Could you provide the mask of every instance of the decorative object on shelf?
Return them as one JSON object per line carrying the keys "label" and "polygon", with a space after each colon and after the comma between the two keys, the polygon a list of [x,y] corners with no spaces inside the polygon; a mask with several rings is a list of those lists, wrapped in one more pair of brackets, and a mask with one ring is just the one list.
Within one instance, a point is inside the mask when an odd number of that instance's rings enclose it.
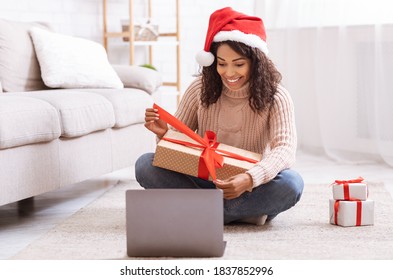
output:
{"label": "decorative object on shelf", "polygon": [[[146,22],[138,24],[135,24],[134,27],[135,41],[157,41],[157,39],[159,35],[158,29],[158,25],[154,24],[152,24],[149,18]],[[127,20],[123,20],[121,21],[122,27],[122,31],[125,32],[129,30],[129,21]],[[129,37],[123,37],[123,41],[129,41]]]}

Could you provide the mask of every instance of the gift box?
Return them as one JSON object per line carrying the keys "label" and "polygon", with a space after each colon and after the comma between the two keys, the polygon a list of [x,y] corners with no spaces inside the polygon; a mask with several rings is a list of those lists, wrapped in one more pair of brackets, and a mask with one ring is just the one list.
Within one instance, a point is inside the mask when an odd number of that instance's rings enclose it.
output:
{"label": "gift box", "polygon": [[[172,130],[168,130],[164,137],[157,143],[153,164],[155,166],[198,177],[211,180],[214,179],[212,175],[203,170],[202,154],[205,149],[199,143],[186,135],[180,132]],[[238,174],[243,173],[253,167],[255,163],[261,160],[261,155],[242,149],[219,143],[216,143],[214,150],[218,155],[224,155],[223,158],[222,167],[215,166],[216,176],[217,179],[225,179]],[[231,154],[229,156],[224,154]]]}
{"label": "gift box", "polygon": [[257,162],[261,160],[261,155],[226,145],[217,142],[215,133],[211,131],[206,131],[203,137],[197,134],[183,123],[172,115],[156,104],[152,104],[160,118],[179,132],[174,133],[171,129],[167,133],[159,142],[157,146],[153,165],[201,178],[207,180],[224,179],[243,172],[253,167]]}
{"label": "gift box", "polygon": [[367,200],[368,196],[368,189],[367,185],[364,181],[363,183],[363,178],[359,178],[357,179],[344,181],[342,180],[337,180],[333,183],[332,187],[333,197],[334,200]]}
{"label": "gift box", "polygon": [[354,226],[359,226],[374,225],[374,200],[359,201],[348,201],[329,199],[329,205],[330,223],[336,225],[345,227]]}
{"label": "gift box", "polygon": [[[134,27],[134,35],[135,41],[157,41],[159,35],[158,26],[159,25],[153,24],[152,24],[149,20],[144,23],[140,24],[135,24]],[[129,30],[129,20],[123,20],[121,21],[122,27],[122,31],[124,32],[128,32]],[[129,41],[129,37],[123,37],[123,41]]]}

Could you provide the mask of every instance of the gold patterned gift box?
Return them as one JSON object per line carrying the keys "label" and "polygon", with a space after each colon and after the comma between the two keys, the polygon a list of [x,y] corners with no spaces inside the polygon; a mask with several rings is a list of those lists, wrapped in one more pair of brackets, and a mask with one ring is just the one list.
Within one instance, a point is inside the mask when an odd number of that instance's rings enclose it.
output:
{"label": "gold patterned gift box", "polygon": [[[191,143],[197,145],[198,143],[182,133],[172,130],[168,130],[164,137],[158,142],[154,158],[153,165],[159,167],[167,169],[189,175],[199,177],[200,162],[202,151],[200,148],[189,147],[181,144],[174,143],[164,139],[173,139]],[[238,174],[243,173],[253,167],[256,164],[243,160],[235,159],[230,157],[224,156],[224,163],[222,167],[216,169],[217,178],[222,180]],[[217,149],[226,151],[251,159],[257,162],[261,160],[261,155],[259,154],[220,143],[217,147]],[[211,175],[208,180],[212,180]]]}

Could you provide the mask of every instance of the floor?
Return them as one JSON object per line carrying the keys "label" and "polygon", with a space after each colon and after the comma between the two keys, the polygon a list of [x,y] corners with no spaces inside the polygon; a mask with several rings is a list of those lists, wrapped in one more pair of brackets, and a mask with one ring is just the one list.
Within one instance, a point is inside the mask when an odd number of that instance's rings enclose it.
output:
{"label": "floor", "polygon": [[[68,217],[98,197],[113,186],[120,180],[129,180],[134,178],[133,168],[128,168],[88,181],[63,188],[59,190],[36,197],[33,204],[25,206],[32,209],[26,213],[19,211],[18,204],[14,203],[0,207],[0,259],[4,260],[11,257],[35,240]],[[349,179],[361,176],[367,180],[375,182],[383,182],[393,197],[393,168],[387,166],[382,164],[364,164],[358,165],[344,164],[340,164],[324,157],[314,155],[309,153],[299,152],[297,158],[297,162],[295,169],[303,176],[305,183],[311,184],[315,183],[328,185],[336,179]]]}

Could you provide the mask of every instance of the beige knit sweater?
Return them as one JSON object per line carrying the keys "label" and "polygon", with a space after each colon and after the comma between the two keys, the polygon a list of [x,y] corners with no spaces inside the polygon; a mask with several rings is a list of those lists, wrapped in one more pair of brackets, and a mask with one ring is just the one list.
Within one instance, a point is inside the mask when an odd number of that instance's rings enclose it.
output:
{"label": "beige knit sweater", "polygon": [[222,94],[218,101],[206,108],[201,105],[200,97],[202,84],[201,77],[197,77],[190,85],[182,98],[175,116],[189,127],[203,137],[205,131],[210,130],[216,133],[218,142],[255,152],[262,154],[262,160],[251,169],[247,171],[251,176],[253,180],[253,187],[266,183],[273,179],[281,170],[291,167],[295,160],[296,145],[297,145],[293,103],[289,94],[284,88],[280,86],[275,96],[275,101],[271,110],[265,110],[259,113],[254,113],[249,105],[248,96],[248,84],[240,89],[235,91],[230,90],[224,86]]}

